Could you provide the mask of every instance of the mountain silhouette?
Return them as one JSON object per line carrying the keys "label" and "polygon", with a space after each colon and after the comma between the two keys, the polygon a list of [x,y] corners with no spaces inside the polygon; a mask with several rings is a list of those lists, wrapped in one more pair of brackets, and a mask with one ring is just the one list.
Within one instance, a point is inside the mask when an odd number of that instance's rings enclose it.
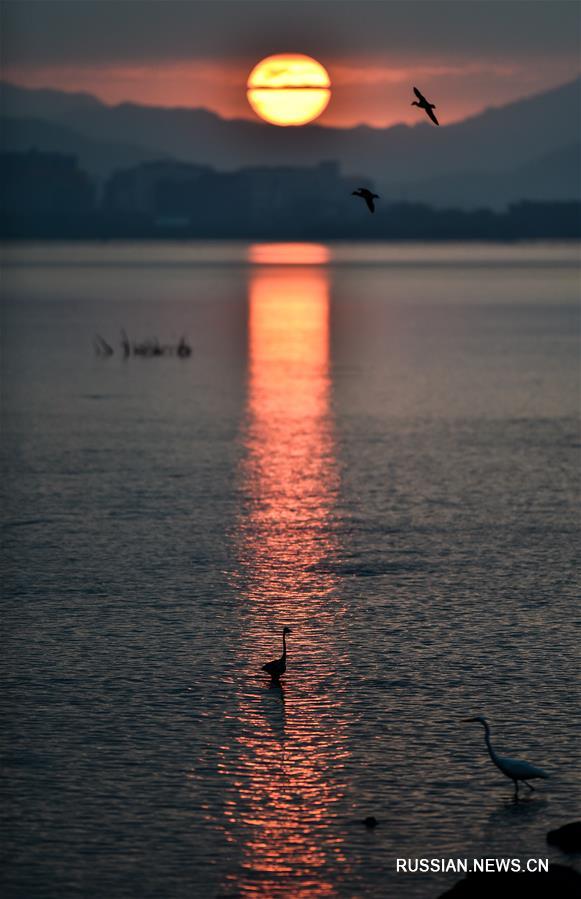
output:
{"label": "mountain silhouette", "polygon": [[[26,89],[3,83],[0,95],[4,115],[47,120],[70,130],[79,137],[108,146],[107,165],[97,165],[99,154],[96,147],[91,166],[83,157],[90,151],[70,147],[93,172],[126,165],[128,151],[142,160],[169,156],[179,160],[211,165],[224,171],[246,166],[275,165],[310,166],[324,160],[338,160],[344,172],[366,172],[379,193],[400,197],[419,188],[418,173],[433,195],[427,201],[446,203],[445,184],[458,196],[460,184],[474,178],[470,192],[473,203],[486,203],[490,185],[490,176],[495,176],[495,203],[509,202],[515,195],[510,188],[510,173],[526,172],[527,165],[534,167],[537,181],[524,196],[549,196],[543,184],[551,185],[556,156],[577,143],[580,134],[581,78],[553,89],[482,113],[458,123],[436,129],[429,121],[412,126],[333,128],[315,124],[300,128],[279,128],[247,120],[226,120],[204,109],[152,107],[129,103],[109,107],[89,95]],[[559,186],[559,196],[577,196],[577,180],[573,171],[570,188]],[[115,158],[114,145],[121,145],[118,162]]]}
{"label": "mountain silhouette", "polygon": [[79,92],[68,92],[47,88],[30,89],[17,86],[5,81],[0,81],[0,108],[2,115],[10,116],[14,115],[33,118],[37,117],[53,119],[57,120],[81,109],[96,109],[105,105],[91,94]]}
{"label": "mountain silhouette", "polygon": [[387,187],[390,196],[410,202],[425,202],[437,208],[450,206],[467,209],[483,206],[500,210],[510,203],[517,202],[522,199],[545,201],[555,201],[581,198],[581,144],[577,143],[544,154],[519,166],[504,171],[494,172],[465,170],[455,173],[401,183],[393,183]]}
{"label": "mountain silhouette", "polygon": [[84,167],[91,175],[103,178],[109,175],[111,171],[160,158],[161,154],[157,151],[131,144],[93,139],[57,122],[34,118],[6,116],[0,118],[1,146],[3,152],[24,152],[35,148],[43,151],[60,153],[76,156]]}

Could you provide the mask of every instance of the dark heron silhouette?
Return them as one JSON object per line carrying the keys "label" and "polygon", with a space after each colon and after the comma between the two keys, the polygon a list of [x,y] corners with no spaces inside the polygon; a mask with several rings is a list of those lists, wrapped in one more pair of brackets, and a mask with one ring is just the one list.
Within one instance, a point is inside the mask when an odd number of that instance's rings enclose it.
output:
{"label": "dark heron silhouette", "polygon": [[96,333],[93,343],[95,351],[98,356],[105,357],[109,357],[113,355],[114,351],[112,347],[108,343],[101,335],[97,334]]}
{"label": "dark heron silhouette", "polygon": [[182,336],[177,346],[176,350],[178,357],[183,358],[188,358],[192,352],[191,347],[187,343],[184,337]]}
{"label": "dark heron silhouette", "polygon": [[521,781],[526,784],[529,789],[534,791],[534,787],[527,780],[538,778],[546,779],[550,776],[543,770],[527,762],[498,756],[492,747],[490,739],[490,729],[487,720],[482,716],[476,716],[465,720],[469,722],[477,722],[483,725],[485,732],[485,740],[490,757],[495,766],[507,777],[513,781],[515,789],[514,799],[518,799],[518,782]]}
{"label": "dark heron silhouette", "polygon": [[286,626],[283,629],[283,652],[281,657],[270,662],[262,666],[262,670],[268,673],[275,682],[286,672],[286,660],[287,656],[286,641],[286,634],[291,634],[291,629]]}
{"label": "dark heron silhouette", "polygon": [[124,358],[128,358],[131,352],[130,342],[126,333],[123,328],[121,331],[121,344]]}
{"label": "dark heron silhouette", "polygon": [[375,213],[375,208],[374,199],[380,198],[378,195],[365,188],[360,188],[357,190],[352,192],[352,195],[357,196],[365,200],[367,206],[371,213]]}
{"label": "dark heron silhouette", "polygon": [[412,101],[411,105],[414,105],[424,110],[428,116],[435,125],[439,126],[439,123],[433,111],[436,107],[435,105],[428,102],[418,89],[414,85],[413,89],[415,94],[418,99],[417,101]]}

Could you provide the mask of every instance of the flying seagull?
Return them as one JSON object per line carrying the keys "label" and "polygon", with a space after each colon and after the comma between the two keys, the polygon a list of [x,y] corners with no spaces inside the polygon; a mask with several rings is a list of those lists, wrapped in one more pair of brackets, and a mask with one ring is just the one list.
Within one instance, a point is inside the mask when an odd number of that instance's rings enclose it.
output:
{"label": "flying seagull", "polygon": [[440,125],[433,111],[436,108],[434,104],[429,103],[419,90],[414,86],[413,88],[414,92],[418,99],[417,101],[412,101],[411,105],[414,105],[424,110],[428,116],[435,125]]}
{"label": "flying seagull", "polygon": [[357,190],[352,192],[352,195],[358,196],[364,199],[371,213],[375,213],[375,209],[374,198],[380,198],[379,195],[373,193],[369,190],[365,188],[360,188]]}

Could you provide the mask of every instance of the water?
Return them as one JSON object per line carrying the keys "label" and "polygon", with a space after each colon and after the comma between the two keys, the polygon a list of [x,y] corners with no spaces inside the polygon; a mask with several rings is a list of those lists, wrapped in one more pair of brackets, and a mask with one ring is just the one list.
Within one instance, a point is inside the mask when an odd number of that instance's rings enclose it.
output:
{"label": "water", "polygon": [[[575,676],[578,640],[576,549],[579,493],[578,248],[573,246],[286,245],[106,244],[5,247],[3,448],[5,668],[3,758],[7,802],[2,807],[5,898],[39,899],[154,897],[436,897],[458,875],[396,875],[396,858],[500,856],[565,858],[545,845],[546,830],[578,817],[579,765]],[[514,805],[511,784],[489,763],[480,726],[461,719],[486,713],[497,749],[549,769],[552,778]],[[163,343],[188,335],[196,348],[191,359],[122,359],[118,345],[121,326],[137,341],[156,334]],[[270,689],[259,667],[278,654],[284,624],[292,627],[284,689]],[[95,358],[90,342],[97,331],[116,347],[111,359]],[[369,814],[381,821],[374,832],[358,823]]]}

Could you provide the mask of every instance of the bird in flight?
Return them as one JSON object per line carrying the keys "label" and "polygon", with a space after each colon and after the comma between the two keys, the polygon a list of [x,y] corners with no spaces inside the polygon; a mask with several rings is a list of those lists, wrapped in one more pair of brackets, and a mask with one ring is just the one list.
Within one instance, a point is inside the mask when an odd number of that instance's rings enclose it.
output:
{"label": "bird in flight", "polygon": [[352,195],[358,196],[364,199],[371,213],[375,213],[375,208],[374,199],[380,198],[378,195],[365,188],[360,188],[357,190],[352,192]]}
{"label": "bird in flight", "polygon": [[415,94],[418,99],[417,101],[412,101],[411,105],[417,106],[425,111],[428,116],[435,125],[439,126],[439,123],[433,111],[436,108],[434,104],[429,103],[419,90],[414,85],[413,89]]}
{"label": "bird in flight", "polygon": [[484,728],[486,745],[491,759],[494,764],[505,776],[513,781],[515,790],[514,798],[518,800],[518,785],[519,781],[525,783],[530,790],[535,790],[527,781],[537,778],[548,778],[549,776],[545,771],[527,762],[499,756],[492,747],[490,739],[490,729],[487,720],[482,716],[476,716],[465,720],[469,722],[473,721],[481,724]]}

